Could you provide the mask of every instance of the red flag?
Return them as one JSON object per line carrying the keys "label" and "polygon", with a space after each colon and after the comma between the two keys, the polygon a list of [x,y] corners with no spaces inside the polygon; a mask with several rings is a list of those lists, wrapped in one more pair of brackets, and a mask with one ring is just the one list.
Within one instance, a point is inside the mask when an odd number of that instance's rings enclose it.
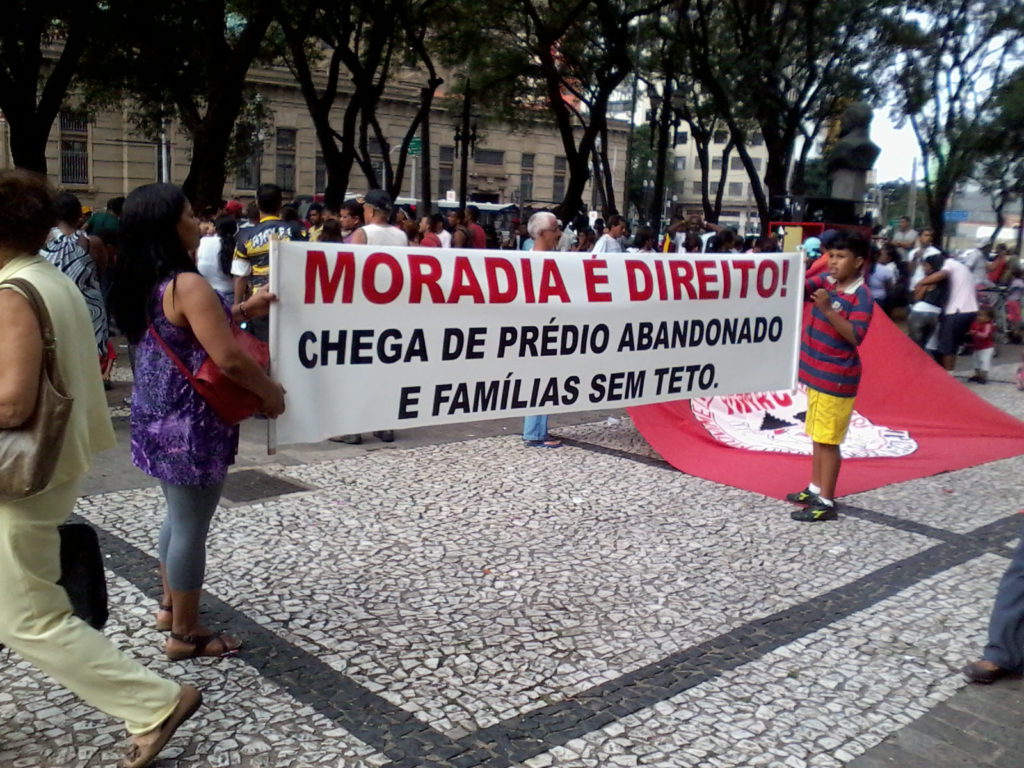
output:
{"label": "red flag", "polygon": [[[895,483],[1024,454],[1024,423],[979,397],[938,365],[877,309],[860,350],[864,372],[855,401],[855,414],[847,440],[836,495],[847,495]],[[809,441],[803,433],[801,395],[783,392],[732,398],[712,398],[630,407],[629,414],[640,433],[663,458],[683,472],[777,498],[806,486],[811,473]]]}

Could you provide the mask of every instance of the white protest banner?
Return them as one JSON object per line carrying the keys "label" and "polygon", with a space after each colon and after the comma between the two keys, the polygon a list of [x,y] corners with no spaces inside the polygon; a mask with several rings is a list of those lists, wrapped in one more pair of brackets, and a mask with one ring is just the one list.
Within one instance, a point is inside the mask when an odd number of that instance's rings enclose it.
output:
{"label": "white protest banner", "polygon": [[606,254],[462,250],[280,242],[271,251],[271,288],[280,298],[271,315],[272,373],[287,390],[287,411],[277,422],[277,441],[282,444],[318,441],[331,435],[512,416],[606,408],[702,396],[785,389],[794,386],[798,363],[803,270],[799,254]]}

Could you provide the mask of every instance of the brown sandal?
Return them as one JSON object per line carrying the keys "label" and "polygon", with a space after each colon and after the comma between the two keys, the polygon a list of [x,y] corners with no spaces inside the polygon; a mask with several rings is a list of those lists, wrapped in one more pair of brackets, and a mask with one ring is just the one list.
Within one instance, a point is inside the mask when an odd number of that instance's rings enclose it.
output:
{"label": "brown sandal", "polygon": [[[192,646],[191,650],[185,651],[170,651],[165,644],[165,654],[169,660],[178,661],[191,658],[210,657],[222,657],[236,654],[243,643],[223,632],[206,635],[180,635],[171,631],[169,638]],[[221,645],[221,650],[217,651],[212,650],[208,647],[215,641],[219,641]],[[231,645],[228,640],[232,640],[237,644]]]}

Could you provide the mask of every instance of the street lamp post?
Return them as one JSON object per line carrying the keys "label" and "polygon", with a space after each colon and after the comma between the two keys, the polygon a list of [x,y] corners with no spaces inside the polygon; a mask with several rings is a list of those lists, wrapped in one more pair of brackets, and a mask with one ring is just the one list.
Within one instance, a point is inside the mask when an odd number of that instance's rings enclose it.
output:
{"label": "street lamp post", "polygon": [[477,124],[470,125],[471,111],[470,84],[467,79],[461,121],[455,125],[455,150],[458,155],[461,146],[459,190],[459,207],[465,209],[467,202],[468,172],[468,162],[470,153],[475,150],[475,145],[477,138]]}

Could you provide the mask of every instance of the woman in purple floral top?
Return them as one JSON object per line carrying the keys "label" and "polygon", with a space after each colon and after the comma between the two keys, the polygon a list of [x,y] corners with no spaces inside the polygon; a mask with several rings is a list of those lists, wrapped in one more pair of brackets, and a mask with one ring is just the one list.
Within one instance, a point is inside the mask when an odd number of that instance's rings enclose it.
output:
{"label": "woman in purple floral top", "polygon": [[263,413],[272,419],[284,411],[283,389],[240,349],[231,331],[230,322],[266,315],[275,296],[263,291],[230,308],[198,272],[192,256],[199,242],[199,227],[188,201],[178,186],[154,183],[137,189],[127,197],[122,214],[122,248],[110,302],[117,324],[136,348],[131,420],[131,447],[134,464],[160,481],[168,508],[159,539],[159,559],[164,592],[155,625],[171,632],[164,649],[170,659],[224,655],[238,650],[242,641],[223,633],[212,632],[199,623],[198,607],[205,571],[206,538],[212,516],[217,506],[227,471],[238,448],[238,428],[224,422],[192,387],[150,332],[151,327],[190,370],[196,371],[209,356],[228,377],[261,397]]}

